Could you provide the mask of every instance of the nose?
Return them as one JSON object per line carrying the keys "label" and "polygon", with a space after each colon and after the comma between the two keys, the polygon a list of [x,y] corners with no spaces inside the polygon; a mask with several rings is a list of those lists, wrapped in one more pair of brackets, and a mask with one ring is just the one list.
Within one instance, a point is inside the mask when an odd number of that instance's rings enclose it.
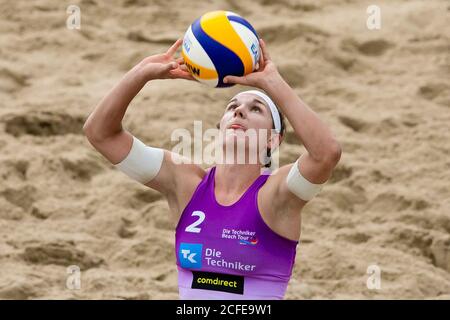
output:
{"label": "nose", "polygon": [[245,118],[244,105],[239,105],[241,106],[236,107],[234,111],[234,117],[236,117]]}

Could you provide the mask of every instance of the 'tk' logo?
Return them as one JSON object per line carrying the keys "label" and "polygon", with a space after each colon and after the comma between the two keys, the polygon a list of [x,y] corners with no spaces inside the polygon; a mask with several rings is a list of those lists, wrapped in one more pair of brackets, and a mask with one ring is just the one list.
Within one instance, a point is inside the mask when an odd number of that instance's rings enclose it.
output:
{"label": "'tk' logo", "polygon": [[184,259],[188,259],[191,263],[195,263],[198,261],[194,260],[195,255],[197,255],[197,253],[190,253],[190,251],[188,250],[181,250]]}
{"label": "'tk' logo", "polygon": [[181,267],[186,268],[201,268],[202,264],[202,244],[181,243],[180,246],[178,255]]}

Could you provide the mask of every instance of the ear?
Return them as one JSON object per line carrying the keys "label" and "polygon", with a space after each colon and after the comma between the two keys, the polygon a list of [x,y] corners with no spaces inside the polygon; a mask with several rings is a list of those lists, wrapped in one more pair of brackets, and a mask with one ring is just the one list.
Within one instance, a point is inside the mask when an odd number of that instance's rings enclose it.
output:
{"label": "ear", "polygon": [[272,134],[269,140],[269,142],[268,146],[270,146],[270,149],[273,151],[281,144],[282,138],[281,134]]}

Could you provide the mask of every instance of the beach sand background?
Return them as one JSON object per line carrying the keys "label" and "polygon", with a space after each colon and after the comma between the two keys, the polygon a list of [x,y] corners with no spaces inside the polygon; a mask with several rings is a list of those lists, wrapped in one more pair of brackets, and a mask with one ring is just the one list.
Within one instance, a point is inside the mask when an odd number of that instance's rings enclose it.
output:
{"label": "beach sand background", "polygon": [[[450,299],[450,3],[444,0],[410,1],[303,0],[203,1],[161,0],[3,1],[0,7],[0,299],[178,299],[174,248],[174,229],[165,200],[157,193],[127,178],[94,150],[83,134],[82,125],[97,103],[128,70],[146,56],[165,51],[197,17],[208,11],[222,9],[238,12],[252,23],[266,43],[274,61],[289,84],[330,126],[343,147],[343,156],[331,179],[321,194],[304,208],[301,242],[286,298],[291,299],[397,299]],[[124,126],[147,144],[170,149],[175,145],[169,138],[175,128],[193,129],[193,120],[202,120],[204,128],[213,127],[221,115],[227,99],[243,88],[213,89],[182,79],[150,82],[133,101],[124,120]],[[293,162],[304,150],[290,127],[280,152],[281,165]],[[81,8],[81,30],[66,29],[67,8],[71,3]],[[372,3],[381,8],[381,30],[368,30],[366,9]],[[66,287],[69,265],[81,267],[81,290],[71,290]],[[381,270],[381,289],[369,290],[366,284],[374,264]]]}

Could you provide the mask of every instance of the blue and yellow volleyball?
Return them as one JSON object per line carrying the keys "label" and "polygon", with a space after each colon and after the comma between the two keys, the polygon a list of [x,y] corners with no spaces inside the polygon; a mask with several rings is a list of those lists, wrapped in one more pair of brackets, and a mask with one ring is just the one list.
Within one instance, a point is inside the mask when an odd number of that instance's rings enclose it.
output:
{"label": "blue and yellow volleyball", "polygon": [[228,87],[232,85],[223,83],[223,78],[228,75],[241,76],[246,75],[256,70],[260,55],[259,38],[255,30],[250,23],[238,14],[228,11],[213,11],[205,14],[191,24],[186,32],[183,40],[182,55],[186,65],[193,77],[200,82],[213,87]]}

